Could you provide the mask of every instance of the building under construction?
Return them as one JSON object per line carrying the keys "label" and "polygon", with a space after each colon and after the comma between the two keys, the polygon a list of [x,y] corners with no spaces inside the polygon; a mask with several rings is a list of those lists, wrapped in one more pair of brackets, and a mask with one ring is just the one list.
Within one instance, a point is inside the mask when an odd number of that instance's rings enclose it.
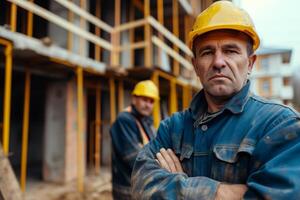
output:
{"label": "building under construction", "polygon": [[65,184],[76,179],[77,190],[85,191],[84,180],[88,173],[102,174],[110,165],[110,142],[109,129],[117,114],[130,103],[131,90],[138,81],[151,78],[160,88],[161,101],[155,104],[153,116],[156,128],[162,119],[179,110],[187,108],[193,94],[201,87],[193,71],[193,67],[190,61],[193,55],[187,44],[188,33],[196,16],[214,1],[210,0],[55,0],[3,0],[0,4],[0,123],[1,140],[4,154],[8,158],[23,192],[27,191],[29,181]]}

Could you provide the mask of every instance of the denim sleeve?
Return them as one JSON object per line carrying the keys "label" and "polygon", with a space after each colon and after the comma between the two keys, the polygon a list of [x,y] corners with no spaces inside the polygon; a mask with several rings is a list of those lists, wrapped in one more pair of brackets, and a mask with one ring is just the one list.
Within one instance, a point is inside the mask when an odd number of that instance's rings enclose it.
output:
{"label": "denim sleeve", "polygon": [[124,114],[122,113],[117,119],[113,125],[110,131],[110,132],[112,139],[112,143],[114,147],[114,150],[117,155],[119,155],[119,159],[123,159],[129,166],[131,168],[133,167],[136,157],[138,153],[141,149],[142,145],[139,138],[139,131],[137,126],[135,120],[130,118],[128,114]]}
{"label": "denim sleeve", "polygon": [[247,181],[248,189],[244,196],[244,199],[299,199],[300,195],[300,161],[299,157],[300,153],[300,124],[299,119],[294,118],[285,120],[277,125],[260,140],[257,144],[253,155],[255,159],[254,167]]}
{"label": "denim sleeve", "polygon": [[160,167],[155,160],[156,154],[160,148],[171,148],[171,140],[168,125],[170,119],[162,122],[158,131],[156,139],[151,142],[142,149],[138,155],[134,167],[132,175],[132,189],[134,199],[195,199],[199,200],[204,199],[214,199],[219,182],[206,177],[189,177],[183,173],[171,173],[164,169],[160,168]]}

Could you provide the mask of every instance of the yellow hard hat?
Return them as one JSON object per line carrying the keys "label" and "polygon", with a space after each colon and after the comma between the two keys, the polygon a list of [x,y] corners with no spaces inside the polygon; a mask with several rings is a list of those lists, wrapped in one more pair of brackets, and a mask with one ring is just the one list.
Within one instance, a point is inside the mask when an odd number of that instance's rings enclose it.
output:
{"label": "yellow hard hat", "polygon": [[259,37],[255,29],[255,27],[248,13],[242,9],[236,6],[232,3],[228,1],[218,1],[209,6],[208,8],[198,15],[194,24],[192,30],[189,34],[189,44],[191,49],[195,38],[200,35],[206,33],[210,31],[224,29],[230,29],[240,31],[246,34],[252,38],[253,42],[253,50],[255,50],[259,47],[260,41]]}
{"label": "yellow hard hat", "polygon": [[141,96],[152,98],[156,100],[159,100],[159,92],[157,86],[150,80],[145,80],[136,84],[134,89],[132,93],[132,95]]}

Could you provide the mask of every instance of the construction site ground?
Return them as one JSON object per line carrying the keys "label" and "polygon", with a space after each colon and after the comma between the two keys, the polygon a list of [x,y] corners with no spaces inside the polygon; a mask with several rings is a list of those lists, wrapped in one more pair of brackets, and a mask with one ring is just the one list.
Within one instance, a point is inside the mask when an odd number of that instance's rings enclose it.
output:
{"label": "construction site ground", "polygon": [[80,193],[78,190],[77,180],[72,181],[64,184],[60,184],[44,182],[35,180],[28,180],[26,188],[25,200],[103,200],[112,200],[112,196],[111,191],[112,191],[111,178],[111,174],[109,169],[105,169],[101,168],[101,172],[98,175],[92,172],[91,172],[85,177],[84,184],[84,192]]}

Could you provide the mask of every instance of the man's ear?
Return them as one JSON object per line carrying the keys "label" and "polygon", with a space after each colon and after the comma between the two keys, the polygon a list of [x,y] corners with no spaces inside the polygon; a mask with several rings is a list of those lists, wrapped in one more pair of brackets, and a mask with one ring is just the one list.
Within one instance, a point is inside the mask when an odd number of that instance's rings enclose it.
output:
{"label": "man's ear", "polygon": [[134,95],[132,95],[132,104],[135,105],[136,105],[136,96]]}
{"label": "man's ear", "polygon": [[257,58],[257,55],[255,54],[253,54],[250,56],[249,57],[248,72],[251,72],[253,68],[255,62]]}

